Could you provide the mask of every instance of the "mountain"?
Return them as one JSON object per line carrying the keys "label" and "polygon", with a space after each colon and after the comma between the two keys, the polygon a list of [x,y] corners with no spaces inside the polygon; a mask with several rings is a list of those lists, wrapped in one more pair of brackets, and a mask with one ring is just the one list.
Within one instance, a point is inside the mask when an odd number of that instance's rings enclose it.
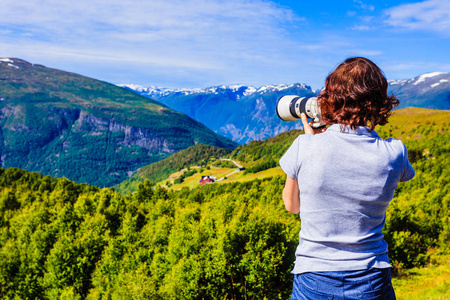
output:
{"label": "mountain", "polygon": [[450,110],[450,73],[436,72],[431,73],[427,73],[408,80],[393,80],[389,81],[389,91],[398,97],[400,101],[400,108],[411,107],[416,107]]}
{"label": "mountain", "polygon": [[[131,84],[122,86],[135,91],[140,94],[165,104],[172,109],[182,112],[201,122],[216,132],[240,143],[246,143],[252,140],[260,140],[271,137],[288,130],[302,128],[301,122],[287,122],[279,120],[275,111],[276,102],[282,96],[290,94],[302,96],[313,96],[318,94],[321,90],[312,90],[308,85],[295,83],[291,85],[271,85],[258,88],[240,85],[211,87],[204,89],[170,89],[155,87],[145,87]],[[435,72],[421,75],[409,80],[389,80],[389,93],[394,93],[400,100],[400,108],[415,107],[438,109],[450,109],[450,73],[443,73]]]}
{"label": "mountain", "polygon": [[312,96],[318,93],[305,84],[293,84],[291,85],[275,85],[265,86],[258,89],[251,87],[239,85],[213,87],[205,89],[178,89],[174,90],[152,87],[146,88],[135,85],[121,85],[145,96],[165,104],[173,109],[184,113],[201,122],[216,132],[229,138],[239,143],[244,143],[254,140],[260,140],[268,138],[289,130],[302,128],[301,122],[286,122],[279,119],[275,111],[276,102],[282,96],[290,94],[302,96]]}
{"label": "mountain", "polygon": [[88,183],[100,186],[111,186],[120,182],[131,176],[138,168],[162,159],[176,152],[197,144],[206,144],[231,149],[235,148],[237,144],[215,133],[202,124],[183,114],[170,109],[166,106],[118,86],[79,75],[49,68],[14,58],[1,58],[0,63],[0,166],[5,167],[16,167],[57,177],[63,176],[74,181]]}

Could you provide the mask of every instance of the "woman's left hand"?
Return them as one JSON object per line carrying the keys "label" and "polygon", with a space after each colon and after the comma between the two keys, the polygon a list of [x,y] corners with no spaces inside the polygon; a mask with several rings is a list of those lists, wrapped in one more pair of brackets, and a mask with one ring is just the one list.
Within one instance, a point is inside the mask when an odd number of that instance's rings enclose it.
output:
{"label": "woman's left hand", "polygon": [[310,123],[308,123],[306,114],[302,112],[301,117],[302,123],[304,128],[305,134],[313,134],[321,133],[325,132],[327,128],[325,127],[318,129],[316,129],[312,128],[311,123],[312,125],[313,121],[312,119]]}

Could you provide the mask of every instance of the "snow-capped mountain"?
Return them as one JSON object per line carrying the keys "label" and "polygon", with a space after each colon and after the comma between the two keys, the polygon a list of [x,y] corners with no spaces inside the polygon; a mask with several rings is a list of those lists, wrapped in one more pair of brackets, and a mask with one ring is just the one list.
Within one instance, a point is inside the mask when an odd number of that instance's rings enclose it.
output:
{"label": "snow-capped mountain", "polygon": [[275,111],[276,102],[281,96],[291,94],[302,96],[311,96],[316,95],[318,91],[313,91],[308,85],[298,83],[289,85],[282,84],[278,85],[270,85],[257,88],[249,86],[239,85],[209,87],[205,89],[168,89],[156,87],[145,87],[134,85],[121,85],[162,103],[173,109],[184,113],[204,124],[218,133],[240,143],[246,143],[252,140],[260,140],[268,138],[288,130],[302,128],[301,122],[286,122],[279,119]]}
{"label": "snow-capped mountain", "polygon": [[259,89],[252,86],[236,85],[224,86],[226,85],[205,88],[205,89],[196,88],[190,89],[185,88],[177,89],[171,89],[152,86],[146,87],[134,84],[120,84],[119,86],[133,90],[143,95],[150,96],[157,98],[175,94],[187,96],[194,94],[220,94],[226,92],[236,93],[236,98],[244,96],[250,96],[254,94],[260,94],[283,91],[294,87],[307,89],[311,90],[311,88],[304,84],[299,84],[298,83],[289,85],[283,84],[262,86]]}
{"label": "snow-capped mountain", "polygon": [[426,84],[428,80],[428,84],[430,88],[434,88],[438,86],[438,85],[442,83],[444,84],[449,82],[449,80],[441,77],[448,77],[449,73],[439,72],[432,72],[430,73],[426,73],[409,80],[389,80],[389,84],[392,86],[396,85],[400,85],[402,86],[406,84],[411,84],[416,86],[422,83]]}
{"label": "snow-capped mountain", "polygon": [[426,73],[408,80],[393,80],[389,81],[389,92],[397,96],[400,101],[400,108],[409,107],[419,107],[437,109],[443,109],[447,110],[450,109],[450,73],[436,72],[432,72],[430,73]]}
{"label": "snow-capped mountain", "polygon": [[[252,140],[262,140],[288,130],[301,128],[301,122],[291,122],[281,121],[277,116],[275,107],[278,99],[285,95],[313,96],[318,94],[321,90],[312,90],[309,85],[296,83],[289,85],[283,84],[262,86],[258,88],[244,85],[218,86],[201,89],[170,89],[152,86],[147,87],[131,84],[124,84],[120,86],[133,90],[140,94],[160,102],[175,110],[182,112],[199,121],[220,134],[240,143],[246,143]],[[438,109],[450,109],[450,73],[435,72],[423,74],[409,80],[389,80],[389,93],[393,93],[400,101],[400,108],[415,106],[418,107]]]}

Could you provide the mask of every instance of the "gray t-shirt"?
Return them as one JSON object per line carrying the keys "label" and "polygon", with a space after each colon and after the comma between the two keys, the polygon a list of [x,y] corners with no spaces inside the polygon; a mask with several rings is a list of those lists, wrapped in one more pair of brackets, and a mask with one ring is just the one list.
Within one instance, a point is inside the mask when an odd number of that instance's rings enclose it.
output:
{"label": "gray t-shirt", "polygon": [[280,166],[289,177],[298,180],[301,204],[300,209],[301,226],[299,246],[297,247],[295,266],[292,272],[296,274],[307,272],[334,271],[347,271],[373,268],[383,268],[390,267],[388,256],[388,247],[383,238],[382,229],[385,223],[385,213],[399,182],[412,179],[415,173],[409,161],[406,148],[400,140],[394,139],[382,140],[375,131],[370,132],[364,127],[359,127],[355,130],[336,124],[329,127],[324,133],[313,135],[300,135],[280,160]]}

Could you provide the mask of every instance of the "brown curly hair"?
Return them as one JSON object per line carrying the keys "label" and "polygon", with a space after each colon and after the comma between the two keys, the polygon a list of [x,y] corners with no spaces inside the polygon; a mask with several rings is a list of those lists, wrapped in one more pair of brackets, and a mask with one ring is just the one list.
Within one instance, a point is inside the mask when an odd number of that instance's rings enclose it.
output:
{"label": "brown curly hair", "polygon": [[335,124],[340,124],[349,125],[351,129],[356,129],[357,126],[367,126],[371,132],[377,125],[385,125],[389,116],[391,115],[391,110],[399,104],[398,100],[394,95],[388,96],[387,93],[388,83],[383,73],[377,65],[368,59],[360,57],[349,58],[342,63],[326,78],[324,90],[318,95],[318,102],[321,109],[322,117],[323,121],[328,125]]}

